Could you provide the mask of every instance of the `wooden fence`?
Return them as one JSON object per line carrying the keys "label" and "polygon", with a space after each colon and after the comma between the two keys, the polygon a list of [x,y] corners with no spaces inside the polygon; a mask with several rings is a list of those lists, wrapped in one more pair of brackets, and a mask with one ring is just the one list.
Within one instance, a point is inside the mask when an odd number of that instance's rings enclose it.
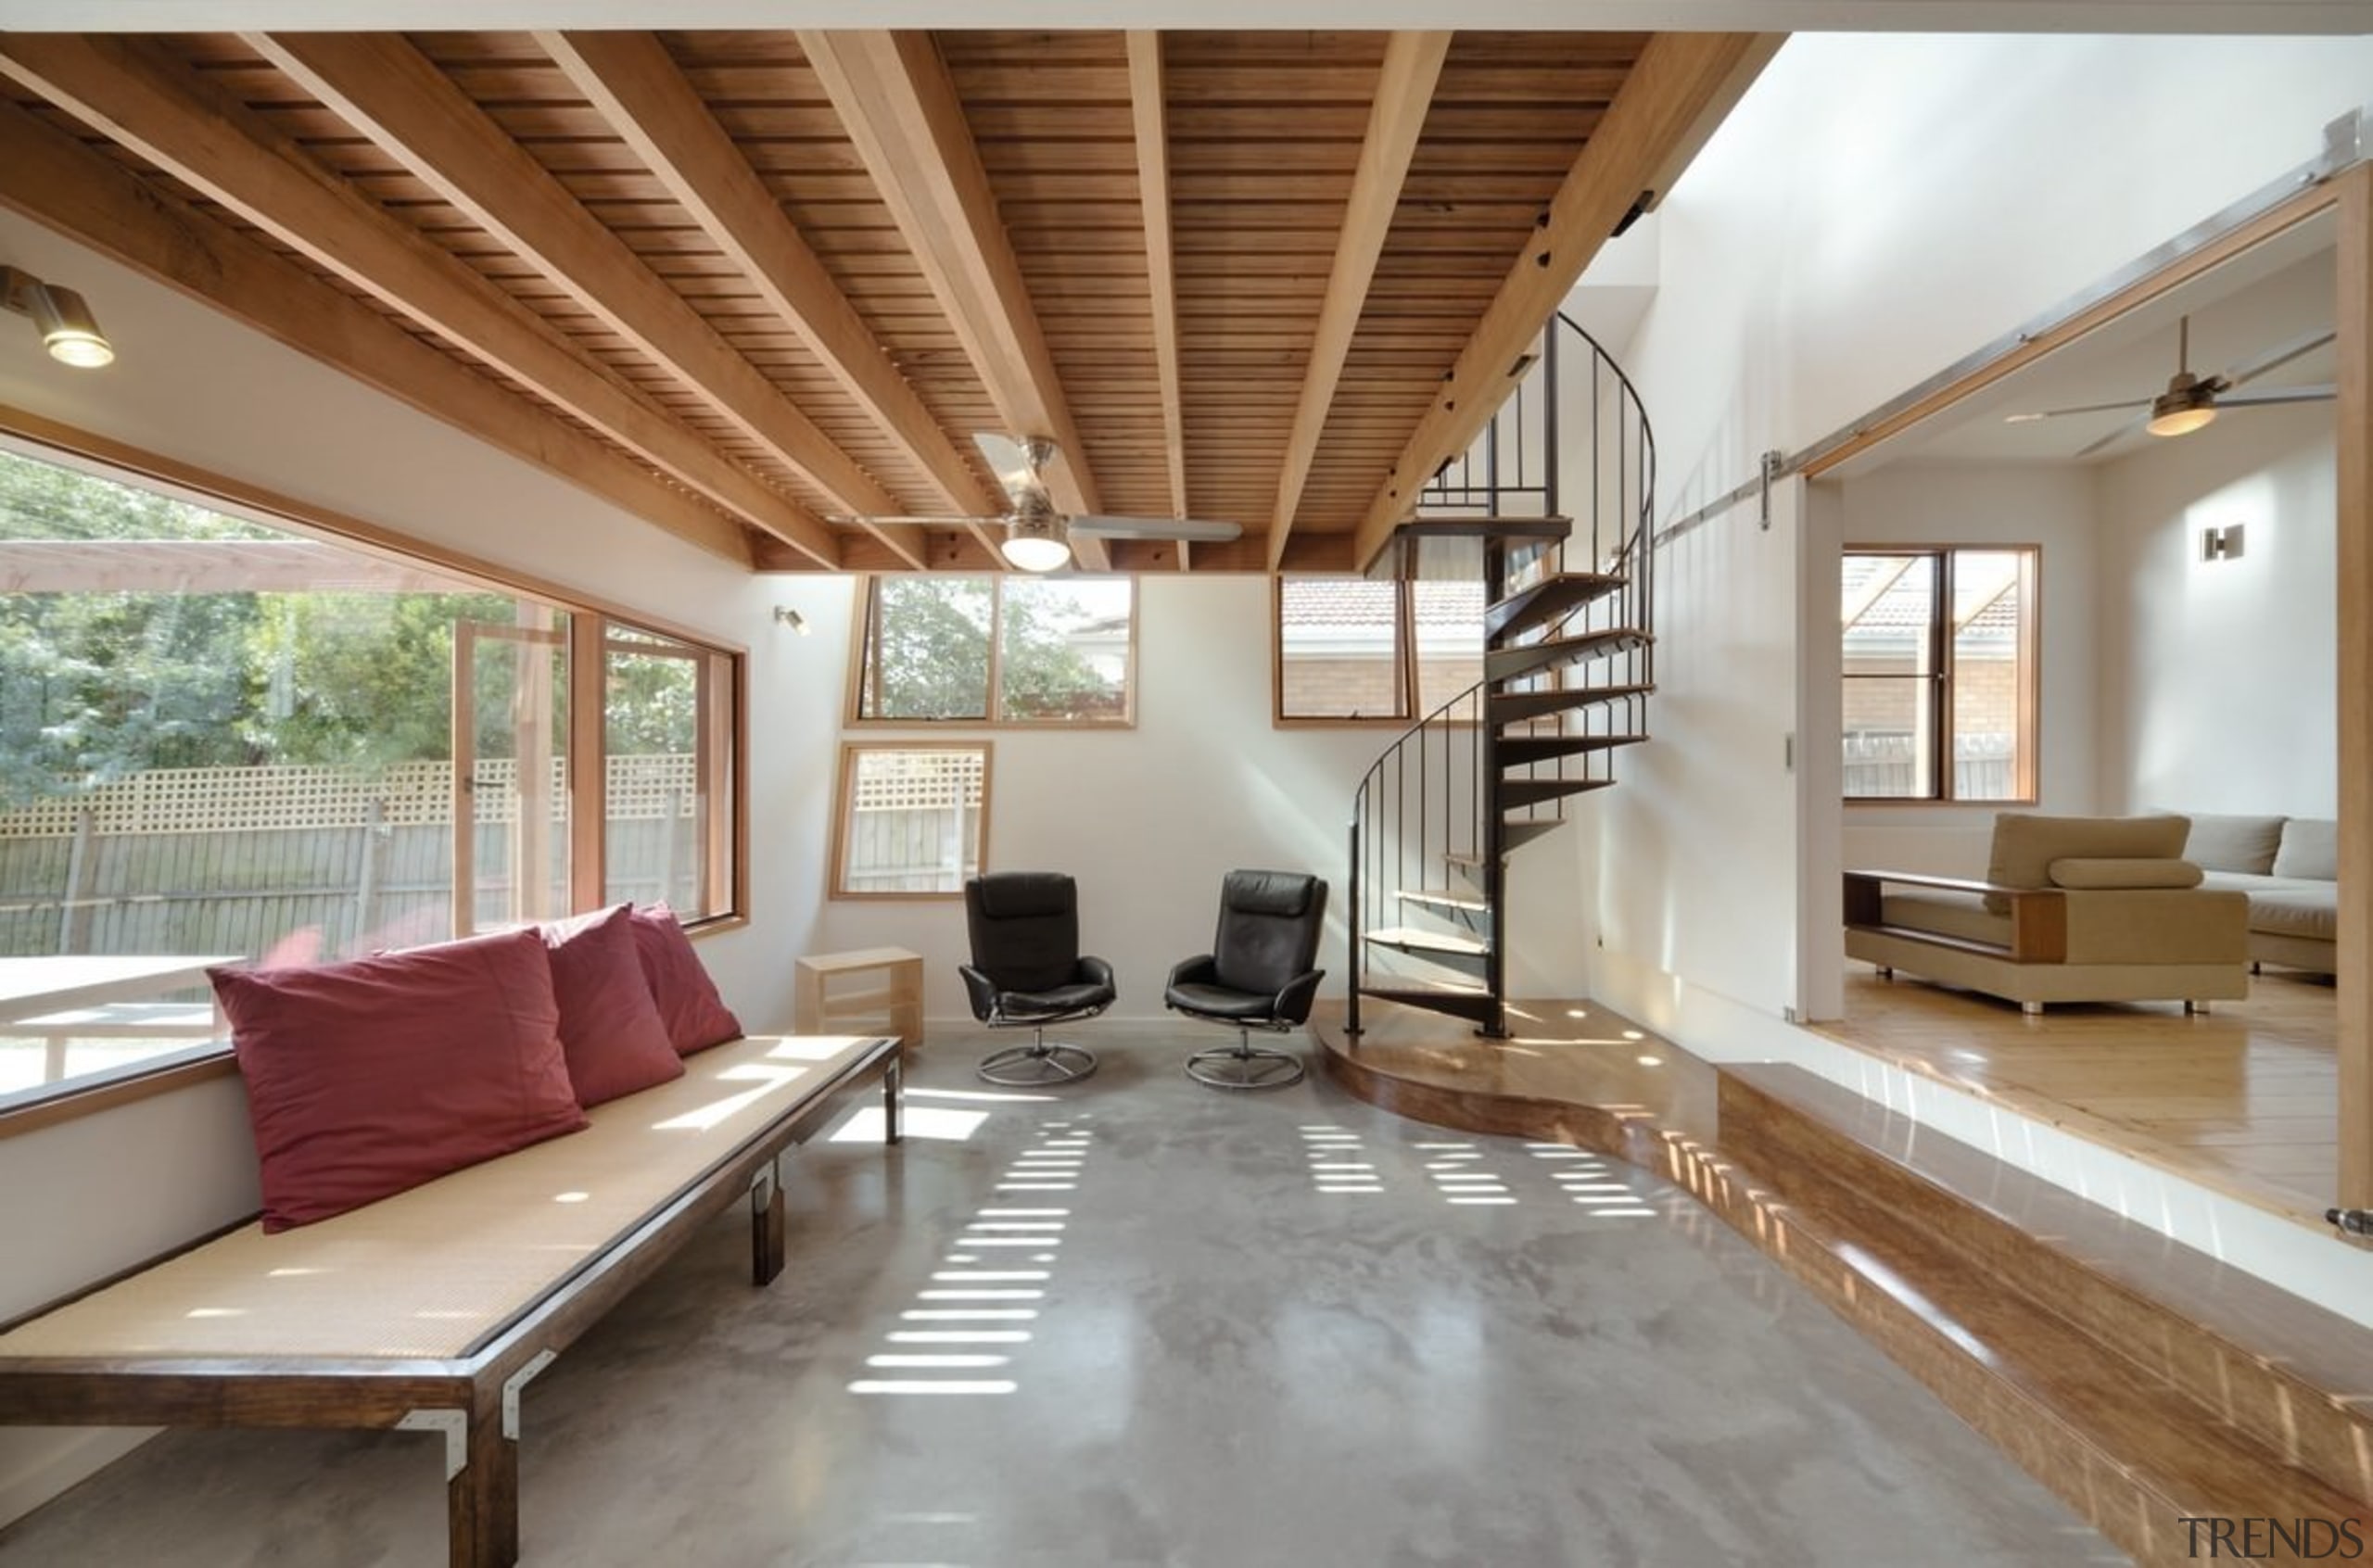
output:
{"label": "wooden fence", "polygon": [[[374,776],[322,768],[159,769],[0,813],[0,955],[209,953],[327,957],[438,940],[451,933],[452,831],[450,764],[404,764]],[[693,760],[686,754],[608,759],[606,854],[609,897],[696,904],[701,855]],[[514,763],[492,758],[476,765],[475,904],[481,924],[508,918],[518,797]],[[557,760],[552,792],[553,841],[565,843],[569,795]],[[556,887],[529,906],[565,907]]]}
{"label": "wooden fence", "polygon": [[[1925,793],[1919,781],[1923,766],[1912,736],[1891,734],[1849,734],[1844,738],[1843,794],[1847,800],[1918,798]],[[1998,801],[2014,798],[2017,787],[2011,738],[2006,735],[1979,735],[1955,738],[1953,800]]]}

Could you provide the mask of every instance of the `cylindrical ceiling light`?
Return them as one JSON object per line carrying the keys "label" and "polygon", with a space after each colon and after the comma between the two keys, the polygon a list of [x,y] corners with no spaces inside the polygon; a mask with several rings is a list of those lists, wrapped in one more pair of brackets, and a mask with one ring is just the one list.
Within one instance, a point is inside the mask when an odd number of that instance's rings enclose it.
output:
{"label": "cylindrical ceiling light", "polygon": [[111,363],[116,356],[89,306],[77,290],[47,284],[19,269],[0,265],[0,306],[32,319],[47,352],[61,363],[79,368],[98,368]]}
{"label": "cylindrical ceiling light", "polygon": [[1067,563],[1071,558],[1066,520],[1041,498],[1041,505],[1022,504],[1008,521],[1006,537],[999,549],[1007,561],[1019,570],[1035,573],[1052,572]]}

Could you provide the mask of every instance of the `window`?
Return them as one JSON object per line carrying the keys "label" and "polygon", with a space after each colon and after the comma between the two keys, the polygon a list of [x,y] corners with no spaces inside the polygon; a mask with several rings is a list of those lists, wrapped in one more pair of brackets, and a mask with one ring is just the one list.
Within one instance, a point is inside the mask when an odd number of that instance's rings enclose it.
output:
{"label": "window", "polygon": [[2023,547],[1850,550],[1842,558],[1844,790],[1846,800],[2034,802],[2035,788],[2037,550]]}
{"label": "window", "polygon": [[[20,971],[35,1001],[0,1005],[0,1096],[28,1095],[168,1055],[216,1052],[196,960],[242,957],[290,963],[335,959],[563,915],[618,897],[666,898],[689,920],[732,912],[738,901],[733,743],[740,663],[733,654],[497,587],[466,571],[295,530],[278,522],[0,446],[0,961]],[[123,958],[146,977],[84,1035],[37,1024],[44,961],[67,955]],[[581,723],[573,696],[600,691]]]}
{"label": "window", "polygon": [[1482,678],[1484,589],[1478,582],[1449,579],[1403,582],[1282,576],[1275,588],[1275,716],[1279,721],[1408,721],[1437,710]]}
{"label": "window", "polygon": [[1134,583],[1126,577],[1056,577],[897,575],[869,579],[853,716],[858,722],[1088,725],[1129,723],[1134,715]]}
{"label": "window", "polygon": [[987,830],[989,744],[851,744],[844,746],[836,817],[832,897],[841,898],[915,898],[958,896],[966,880],[981,872]]}

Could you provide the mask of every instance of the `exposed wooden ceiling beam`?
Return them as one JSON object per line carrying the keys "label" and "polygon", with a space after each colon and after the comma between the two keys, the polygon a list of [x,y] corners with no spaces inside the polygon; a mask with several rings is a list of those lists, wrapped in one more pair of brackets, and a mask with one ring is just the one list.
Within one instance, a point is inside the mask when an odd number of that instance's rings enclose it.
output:
{"label": "exposed wooden ceiling beam", "polygon": [[468,591],[473,585],[446,574],[313,539],[0,539],[0,592],[180,592],[184,593],[327,591],[395,593]]}
{"label": "exposed wooden ceiling beam", "polygon": [[332,174],[253,112],[149,41],[92,35],[0,33],[0,71],[342,278],[538,393],[758,528],[790,541],[828,565],[837,561],[838,541],[822,521],[721,453],[707,440],[645,400],[523,305]]}
{"label": "exposed wooden ceiling beam", "polygon": [[357,33],[258,34],[245,39],[281,70],[553,283],[747,436],[859,516],[894,514],[905,510],[898,500],[833,442],[678,294],[432,62],[401,35]]}
{"label": "exposed wooden ceiling beam", "polygon": [[746,566],[753,563],[750,537],[741,524],[538,405],[504,388],[257,241],[218,222],[121,165],[12,104],[0,103],[0,165],[10,171],[0,192],[4,205],[400,400],[706,550]]}
{"label": "exposed wooden ceiling beam", "polygon": [[1269,532],[1269,563],[1273,571],[1281,563],[1309,474],[1398,205],[1453,35],[1447,32],[1401,32],[1391,34],[1382,64],[1282,467]]}
{"label": "exposed wooden ceiling beam", "polygon": [[1780,46],[1781,36],[1708,32],[1655,34],[1567,175],[1537,232],[1518,258],[1357,527],[1353,553],[1358,563],[1371,563],[1415,504],[1425,482],[1446,459],[1467,449],[1516,383],[1511,371],[1618,223],[1644,192],[1660,196]]}
{"label": "exposed wooden ceiling beam", "polygon": [[[1058,506],[1072,514],[1102,511],[1085,449],[952,78],[928,33],[803,30],[797,36],[848,133],[1011,436],[1051,436],[1059,454],[1045,476]],[[1101,570],[1109,559],[1100,541],[1081,539],[1073,547],[1082,563]]]}
{"label": "exposed wooden ceiling beam", "polygon": [[[1143,216],[1151,322],[1174,517],[1188,517],[1175,272],[1172,234],[1166,96],[1161,34],[1153,31],[1132,31],[1125,41]],[[1182,541],[1174,553],[1179,570],[1192,565],[1191,546]]]}
{"label": "exposed wooden ceiling beam", "polygon": [[[1002,492],[983,483],[966,452],[944,430],[734,142],[658,40],[647,32],[539,32],[536,40],[778,315],[789,323],[845,391],[917,466],[953,516],[994,517],[1008,510]],[[987,526],[975,523],[971,529],[994,553],[995,538]]]}

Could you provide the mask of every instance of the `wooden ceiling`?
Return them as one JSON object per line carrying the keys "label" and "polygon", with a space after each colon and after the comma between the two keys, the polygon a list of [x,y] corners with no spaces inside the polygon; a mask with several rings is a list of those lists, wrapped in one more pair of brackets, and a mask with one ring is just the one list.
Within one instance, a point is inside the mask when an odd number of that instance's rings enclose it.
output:
{"label": "wooden ceiling", "polygon": [[995,517],[1004,501],[969,438],[977,430],[1054,436],[1061,452],[1049,485],[1065,511],[1237,521],[1247,537],[1233,546],[1083,542],[1083,563],[1125,569],[1348,569],[1374,555],[1433,468],[1466,445],[1511,385],[1508,371],[1613,226],[1643,194],[1660,195],[1777,44],[1753,35],[1465,32],[708,32],[108,36],[0,33],[0,201],[704,547],[761,569],[978,569],[995,565],[995,524],[846,524],[865,516]]}

